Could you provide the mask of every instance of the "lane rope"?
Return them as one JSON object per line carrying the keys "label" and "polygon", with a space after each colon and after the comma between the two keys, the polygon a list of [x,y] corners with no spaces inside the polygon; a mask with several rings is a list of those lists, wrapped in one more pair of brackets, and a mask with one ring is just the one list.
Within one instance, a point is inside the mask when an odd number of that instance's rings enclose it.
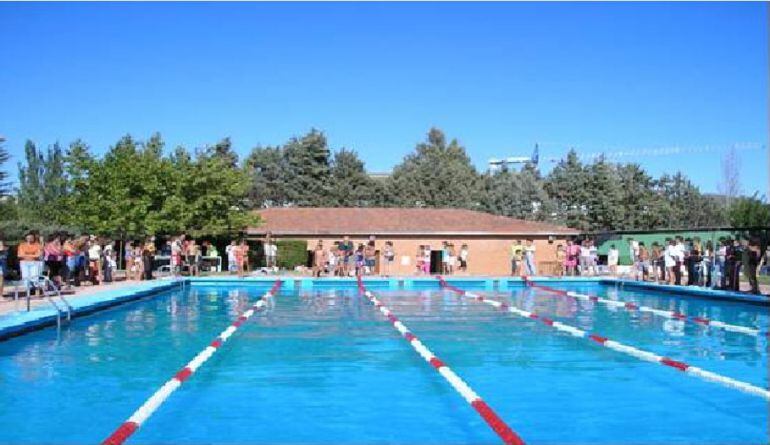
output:
{"label": "lane rope", "polygon": [[359,275],[358,280],[359,293],[363,294],[390,322],[393,326],[421,357],[427,362],[469,403],[505,444],[514,445],[524,445],[523,440],[493,411],[491,407],[439,358],[424,345],[392,312],[371,292],[367,291]]}
{"label": "lane rope", "polygon": [[490,299],[474,293],[468,292],[451,285],[439,276],[438,278],[441,286],[462,296],[466,296],[477,301],[486,303],[498,309],[509,312],[520,317],[536,320],[559,331],[567,333],[575,337],[583,338],[597,344],[644,361],[656,363],[670,367],[694,376],[702,380],[715,383],[753,395],[763,398],[770,401],[770,391],[766,389],[694,366],[630,346],[610,339],[595,333],[590,333],[581,329],[551,319],[533,312],[522,310],[510,304]]}
{"label": "lane rope", "polygon": [[255,313],[265,309],[266,299],[275,295],[282,285],[282,280],[277,280],[269,291],[247,310],[242,313],[205,348],[189,362],[140,406],[137,410],[106,439],[102,443],[102,445],[119,445],[124,443],[168,398],[178,388],[230,338],[238,329],[245,322]]}
{"label": "lane rope", "polygon": [[633,312],[644,312],[667,318],[680,320],[694,324],[703,327],[710,327],[719,328],[728,331],[754,336],[758,336],[761,330],[748,327],[730,324],[721,321],[703,317],[690,316],[681,312],[666,310],[656,309],[646,306],[640,306],[633,302],[612,300],[592,295],[581,294],[574,292],[566,291],[553,288],[525,280],[528,285],[552,293],[562,296],[566,296],[582,300],[596,302],[612,307],[619,308],[624,308],[628,311]]}

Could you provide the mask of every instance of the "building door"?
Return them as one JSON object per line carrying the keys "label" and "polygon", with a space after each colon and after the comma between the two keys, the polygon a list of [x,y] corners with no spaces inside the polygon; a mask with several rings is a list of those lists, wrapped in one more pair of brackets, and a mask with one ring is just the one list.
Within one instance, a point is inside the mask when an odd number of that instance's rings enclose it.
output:
{"label": "building door", "polygon": [[442,260],[443,250],[431,250],[430,259],[431,257],[430,272],[432,274],[442,274]]}

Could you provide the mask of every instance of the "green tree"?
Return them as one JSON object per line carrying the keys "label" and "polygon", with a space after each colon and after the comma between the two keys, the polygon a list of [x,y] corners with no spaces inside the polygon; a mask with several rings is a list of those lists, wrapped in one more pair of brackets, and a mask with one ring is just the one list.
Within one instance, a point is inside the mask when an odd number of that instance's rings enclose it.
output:
{"label": "green tree", "polygon": [[255,147],[245,161],[245,168],[251,182],[248,193],[249,208],[260,208],[278,206],[282,206],[289,203],[285,180],[288,173],[282,147]]}
{"label": "green tree", "polygon": [[7,150],[4,146],[5,139],[0,135],[0,199],[1,199],[7,196],[11,193],[11,184],[7,181],[9,176],[7,171],[3,167],[6,162],[11,158]]}
{"label": "green tree", "polygon": [[726,222],[723,204],[717,199],[703,196],[697,187],[680,171],[673,175],[663,175],[659,180],[658,186],[661,192],[661,196],[669,203],[669,211],[664,219],[666,228],[689,228],[723,226]]}
{"label": "green tree", "polygon": [[66,210],[64,206],[67,194],[67,181],[65,175],[65,157],[59,144],[57,143],[47,149],[46,154],[39,150],[33,142],[28,140],[25,145],[25,163],[19,163],[19,187],[18,194],[19,216],[24,220],[52,223],[59,223],[63,221]]}
{"label": "green tree", "polygon": [[292,138],[283,148],[284,161],[286,169],[285,187],[288,203],[299,206],[322,206],[330,204],[329,196],[331,177],[330,152],[325,135],[317,130],[313,130],[302,138]]}
{"label": "green tree", "polygon": [[729,222],[734,227],[770,227],[770,205],[758,196],[756,192],[752,197],[741,197],[733,200],[732,204],[729,209]]}
{"label": "green tree", "polygon": [[588,204],[591,198],[588,187],[590,176],[587,169],[579,159],[575,150],[570,150],[566,158],[560,161],[552,170],[546,179],[545,188],[548,194],[553,201],[561,220],[568,226],[576,229],[585,230],[591,229],[591,222],[588,210]]}
{"label": "green tree", "polygon": [[524,168],[519,172],[505,168],[496,172],[484,176],[485,190],[482,200],[484,210],[495,214],[522,219],[543,221],[553,219],[555,208],[544,188],[544,182],[535,166],[527,163]]}
{"label": "green tree", "polygon": [[444,132],[433,127],[429,132],[426,142],[418,144],[414,152],[406,156],[402,162],[395,167],[389,182],[390,194],[394,205],[406,207],[429,207],[480,208],[483,197],[483,183],[478,173],[473,166],[464,148],[454,139],[447,144]]}
{"label": "green tree", "polygon": [[335,153],[331,169],[330,204],[334,206],[347,206],[364,207],[374,205],[378,201],[376,193],[376,184],[368,175],[365,170],[364,163],[360,159],[355,151],[343,149]]}

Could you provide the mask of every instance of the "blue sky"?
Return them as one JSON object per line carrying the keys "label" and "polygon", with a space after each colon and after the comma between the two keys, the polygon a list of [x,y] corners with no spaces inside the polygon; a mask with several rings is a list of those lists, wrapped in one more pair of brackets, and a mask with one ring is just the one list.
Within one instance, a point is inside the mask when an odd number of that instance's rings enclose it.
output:
{"label": "blue sky", "polygon": [[358,151],[371,171],[390,170],[434,125],[460,140],[480,169],[490,157],[528,155],[539,142],[543,158],[559,158],[572,145],[584,153],[663,147],[713,147],[710,153],[660,156],[622,156],[623,161],[639,162],[653,174],[682,170],[707,192],[717,191],[721,154],[731,142],[751,142],[759,147],[739,150],[745,191],[768,191],[768,145],[768,15],[767,4],[567,3],[311,3],[194,3],[28,4],[0,3],[0,132],[16,162],[27,137],[42,145],[84,138],[98,154],[127,132],[142,140],[158,130],[170,145],[201,146],[229,135],[243,156],[255,145],[279,144],[314,127],[325,131],[333,148],[349,147]]}

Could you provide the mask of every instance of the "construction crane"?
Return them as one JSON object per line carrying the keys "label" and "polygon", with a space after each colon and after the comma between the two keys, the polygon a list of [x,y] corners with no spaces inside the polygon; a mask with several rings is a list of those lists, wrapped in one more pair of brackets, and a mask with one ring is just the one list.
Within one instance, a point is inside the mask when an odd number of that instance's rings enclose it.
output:
{"label": "construction crane", "polygon": [[525,164],[530,163],[537,166],[539,162],[539,147],[536,143],[531,157],[509,157],[502,159],[493,158],[488,160],[489,170],[493,172],[506,168],[511,165],[518,164]]}

